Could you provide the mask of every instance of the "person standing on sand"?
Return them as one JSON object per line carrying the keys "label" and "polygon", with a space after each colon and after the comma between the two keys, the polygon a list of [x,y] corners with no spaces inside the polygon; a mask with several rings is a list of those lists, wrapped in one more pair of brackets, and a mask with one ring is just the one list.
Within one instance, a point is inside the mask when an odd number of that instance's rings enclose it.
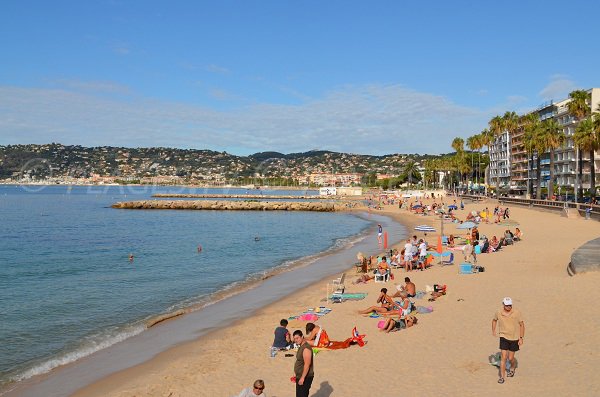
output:
{"label": "person standing on sand", "polygon": [[[506,296],[503,300],[503,308],[495,313],[492,323],[492,334],[496,338],[496,328],[498,328],[500,339],[499,347],[501,351],[500,376],[498,383],[503,384],[506,377],[513,377],[515,373],[516,362],[515,359],[515,354],[523,344],[525,329],[524,323],[521,312],[517,309],[513,309],[512,304],[512,299]],[[510,362],[510,370],[506,372],[506,363],[507,357]]]}
{"label": "person standing on sand", "polygon": [[299,347],[296,356],[296,361],[294,365],[295,380],[296,386],[296,397],[308,397],[314,377],[313,356],[312,346],[305,339],[301,330],[296,330],[293,334],[293,340]]}
{"label": "person standing on sand", "polygon": [[382,225],[380,224],[378,224],[378,232],[377,234],[378,246],[382,247],[382,238],[383,232]]}

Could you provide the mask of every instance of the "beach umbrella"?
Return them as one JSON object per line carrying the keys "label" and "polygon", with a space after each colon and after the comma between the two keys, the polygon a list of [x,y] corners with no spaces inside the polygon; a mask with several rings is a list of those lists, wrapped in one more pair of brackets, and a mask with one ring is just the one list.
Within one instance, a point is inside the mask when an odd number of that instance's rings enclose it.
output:
{"label": "beach umbrella", "polygon": [[473,222],[467,221],[468,222],[463,222],[463,223],[458,225],[457,228],[458,229],[470,229],[476,226],[477,225]]}
{"label": "beach umbrella", "polygon": [[433,227],[428,225],[419,225],[414,228],[415,230],[425,232],[434,232],[437,230]]}

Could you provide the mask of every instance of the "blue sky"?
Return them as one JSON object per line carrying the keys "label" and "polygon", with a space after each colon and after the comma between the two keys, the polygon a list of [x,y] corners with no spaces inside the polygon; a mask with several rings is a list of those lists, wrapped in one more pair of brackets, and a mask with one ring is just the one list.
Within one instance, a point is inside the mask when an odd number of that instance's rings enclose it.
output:
{"label": "blue sky", "polygon": [[6,0],[0,3],[0,144],[57,142],[93,146],[103,145],[137,147],[160,146],[219,150],[242,155],[271,150],[287,153],[317,149],[369,154],[449,152],[453,136],[467,137],[482,130],[492,116],[510,109],[522,114],[548,100],[563,100],[571,90],[598,87],[598,35],[595,29],[600,3],[588,1],[508,1],[498,2],[474,1],[184,1],[28,1]]}

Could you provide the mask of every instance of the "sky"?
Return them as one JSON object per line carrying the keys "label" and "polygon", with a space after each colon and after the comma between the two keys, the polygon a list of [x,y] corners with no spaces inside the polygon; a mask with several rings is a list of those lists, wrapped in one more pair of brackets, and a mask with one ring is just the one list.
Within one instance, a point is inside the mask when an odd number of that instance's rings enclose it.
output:
{"label": "sky", "polygon": [[315,149],[378,155],[394,153],[440,154],[452,151],[450,144],[454,137],[466,138],[482,131],[492,117],[510,110],[523,114],[550,100],[564,100],[572,90],[600,87],[597,18],[600,13],[600,2],[586,1],[408,1],[296,0],[141,1],[107,0],[86,1],[4,0],[0,3],[0,145],[58,143],[83,146],[166,147],[218,150],[242,156],[262,151],[301,152]]}

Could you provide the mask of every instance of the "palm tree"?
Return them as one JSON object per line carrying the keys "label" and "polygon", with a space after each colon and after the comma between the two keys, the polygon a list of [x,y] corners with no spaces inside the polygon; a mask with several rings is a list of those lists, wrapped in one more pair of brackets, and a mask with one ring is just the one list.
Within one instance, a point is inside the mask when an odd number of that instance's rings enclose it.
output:
{"label": "palm tree", "polygon": [[536,195],[538,199],[541,197],[541,185],[540,181],[541,177],[541,161],[540,157],[541,154],[538,150],[539,143],[538,142],[538,138],[540,126],[539,116],[535,113],[530,113],[523,118],[522,123],[523,121],[524,135],[523,142],[526,150],[530,157],[528,173],[528,177],[529,181],[528,186],[528,193],[531,197],[533,194],[533,180],[531,177],[531,172],[533,167],[534,153],[537,153],[537,177],[538,181],[537,186],[538,187]]}
{"label": "palm tree", "polygon": [[464,139],[459,137],[455,137],[457,138],[454,138],[451,145],[454,150],[455,150],[457,154],[462,154],[464,151]]}
{"label": "palm tree", "polygon": [[594,121],[592,118],[586,118],[579,122],[574,135],[573,138],[575,145],[579,148],[580,152],[589,151],[590,155],[590,166],[591,164],[590,173],[590,192],[594,198],[596,193],[595,186],[595,152],[600,146],[598,138],[598,134],[595,130]]}
{"label": "palm tree", "polygon": [[543,120],[541,127],[540,138],[543,142],[543,147],[550,151],[550,178],[548,184],[548,198],[552,198],[554,190],[554,154],[555,150],[561,147],[566,142],[566,137],[561,126],[554,118]]}
{"label": "palm tree", "polygon": [[[471,152],[471,167],[473,170],[473,153],[477,148],[478,150],[478,135],[474,135],[469,137],[468,137],[466,141],[467,146]],[[471,173],[471,177],[473,176]]]}
{"label": "palm tree", "polygon": [[[480,141],[481,147],[487,146],[488,155],[489,159],[488,165],[491,164],[491,156],[489,156],[490,150],[490,146],[493,141],[493,136],[492,132],[488,129],[485,129],[481,131],[480,136]],[[485,182],[485,178],[484,176],[484,180]]]}
{"label": "palm tree", "polygon": [[[492,136],[490,140],[490,144],[494,143],[501,135],[504,130],[505,130],[504,125],[504,119],[500,116],[497,115],[490,120],[488,124],[489,124],[489,131]],[[497,158],[495,162],[495,167],[497,172],[496,185],[496,194],[499,195],[499,183],[500,181],[499,162]],[[490,158],[491,161],[491,155]]]}
{"label": "palm tree", "polygon": [[[570,93],[568,97],[572,100],[567,105],[569,111],[575,118],[577,123],[579,123],[584,119],[588,117],[590,113],[590,108],[589,103],[591,100],[591,94],[584,90],[575,90]],[[580,199],[583,195],[582,179],[583,169],[583,159],[581,150],[578,150],[579,152],[577,161],[579,170],[578,174],[577,195]]]}
{"label": "palm tree", "polygon": [[420,175],[418,167],[415,161],[409,161],[404,165],[402,176],[407,178],[409,184],[409,188],[411,188],[412,181],[413,177],[419,177]]}

